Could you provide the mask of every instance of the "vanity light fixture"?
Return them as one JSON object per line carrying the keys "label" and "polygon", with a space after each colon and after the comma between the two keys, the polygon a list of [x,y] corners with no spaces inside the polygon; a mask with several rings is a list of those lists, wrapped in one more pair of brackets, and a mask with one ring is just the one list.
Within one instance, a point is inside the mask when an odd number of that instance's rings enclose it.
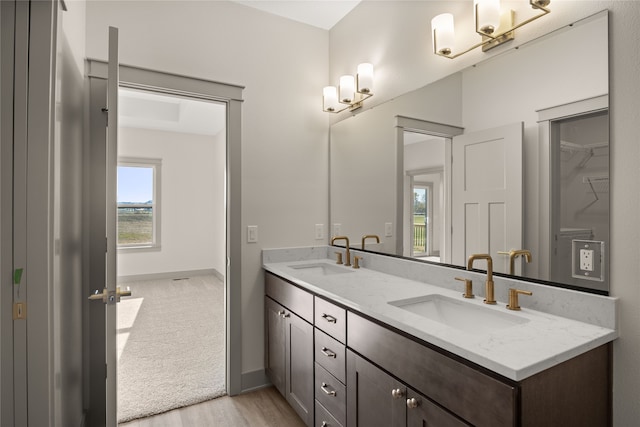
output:
{"label": "vanity light fixture", "polygon": [[328,86],[323,88],[323,111],[334,113],[338,113],[347,109],[351,111],[355,110],[361,107],[364,100],[372,96],[373,80],[373,65],[369,63],[362,63],[358,65],[356,78],[351,75],[344,75],[340,77],[338,88],[334,86]]}
{"label": "vanity light fixture", "polygon": [[528,0],[531,7],[539,13],[519,23],[514,24],[515,11],[511,10],[501,11],[500,0],[474,0],[474,10],[475,32],[482,37],[482,41],[464,50],[456,52],[455,44],[454,17],[449,13],[444,13],[436,16],[431,20],[434,54],[448,58],[453,59],[479,47],[486,51],[514,38],[514,31],[519,28],[549,13],[548,6],[551,0]]}

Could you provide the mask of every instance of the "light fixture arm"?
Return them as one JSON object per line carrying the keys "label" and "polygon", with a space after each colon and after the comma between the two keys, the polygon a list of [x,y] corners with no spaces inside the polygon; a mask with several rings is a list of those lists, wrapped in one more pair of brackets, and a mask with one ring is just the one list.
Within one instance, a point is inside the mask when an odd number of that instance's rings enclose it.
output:
{"label": "light fixture arm", "polygon": [[437,29],[433,29],[434,53],[445,58],[454,59],[479,47],[482,47],[484,51],[489,49],[514,38],[514,31],[550,13],[552,11],[547,7],[550,3],[550,0],[528,0],[531,8],[540,10],[541,12],[517,24],[513,24],[514,14],[512,10],[507,18],[510,19],[508,28],[495,34],[485,33],[479,29],[478,16],[478,4],[474,4],[475,10],[475,26],[476,32],[483,37],[483,40],[462,51],[455,53],[448,49],[443,51],[438,51],[437,46]]}

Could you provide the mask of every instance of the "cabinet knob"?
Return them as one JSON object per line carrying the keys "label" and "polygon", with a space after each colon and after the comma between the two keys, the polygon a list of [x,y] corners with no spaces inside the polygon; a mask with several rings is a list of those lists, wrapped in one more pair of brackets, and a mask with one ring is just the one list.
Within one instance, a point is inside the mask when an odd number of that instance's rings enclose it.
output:
{"label": "cabinet knob", "polygon": [[418,400],[415,398],[409,398],[411,399],[407,399],[406,403],[408,408],[411,409],[417,408],[419,405],[419,400]]}
{"label": "cabinet knob", "polygon": [[391,394],[394,399],[402,398],[404,395],[404,393],[402,389],[398,388],[399,389],[392,389],[392,390]]}

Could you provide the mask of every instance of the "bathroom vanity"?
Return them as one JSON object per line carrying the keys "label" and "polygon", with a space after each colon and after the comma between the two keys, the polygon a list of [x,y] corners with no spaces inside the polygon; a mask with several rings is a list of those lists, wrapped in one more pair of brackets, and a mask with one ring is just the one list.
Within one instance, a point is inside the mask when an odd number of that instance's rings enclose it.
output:
{"label": "bathroom vanity", "polygon": [[[336,247],[263,250],[265,274],[265,357],[267,375],[308,426],[537,426],[605,426],[611,424],[611,343],[617,336],[615,321],[616,300],[612,298],[496,277],[496,306],[482,304],[484,275],[370,253],[360,253],[363,268],[355,269],[336,264],[329,256]],[[507,290],[514,286],[534,293],[521,299],[522,311],[512,312],[505,308]],[[462,276],[472,280],[475,300],[462,299],[462,284],[453,276]]]}

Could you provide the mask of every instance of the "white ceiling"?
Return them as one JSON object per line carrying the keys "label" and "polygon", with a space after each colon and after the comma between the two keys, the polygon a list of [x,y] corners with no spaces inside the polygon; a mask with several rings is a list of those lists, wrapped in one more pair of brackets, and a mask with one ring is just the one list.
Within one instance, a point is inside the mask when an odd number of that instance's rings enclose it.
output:
{"label": "white ceiling", "polygon": [[204,135],[215,135],[225,128],[226,116],[224,104],[161,94],[152,92],[134,90],[121,88],[119,92],[119,126]]}
{"label": "white ceiling", "polygon": [[327,30],[331,28],[355,7],[359,4],[361,0],[282,0],[278,1],[270,0],[232,0],[238,3],[270,13]]}

